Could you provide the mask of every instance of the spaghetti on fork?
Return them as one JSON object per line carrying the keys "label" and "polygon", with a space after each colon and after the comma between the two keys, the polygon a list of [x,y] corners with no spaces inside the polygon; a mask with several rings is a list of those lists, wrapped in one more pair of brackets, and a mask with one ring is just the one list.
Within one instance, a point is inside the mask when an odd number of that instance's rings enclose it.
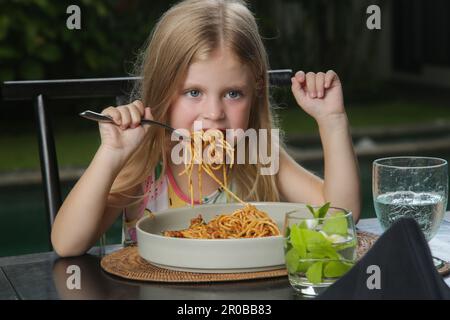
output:
{"label": "spaghetti on fork", "polygon": [[[227,187],[227,170],[224,157],[231,159],[230,169],[234,162],[234,149],[224,137],[222,131],[218,130],[208,130],[206,133],[202,130],[193,132],[191,141],[187,149],[190,162],[185,161],[185,170],[179,174],[187,174],[189,183],[189,189],[191,201],[191,206],[194,206],[194,192],[192,180],[192,173],[194,169],[194,165],[198,163],[198,184],[200,196],[199,197],[201,204],[201,194],[202,182],[201,178],[203,170],[220,185],[222,189],[239,202],[245,206],[241,209],[239,209],[230,214],[222,214],[216,217],[208,223],[204,221],[201,215],[192,219],[189,228],[183,230],[171,231],[166,231],[162,234],[169,237],[209,239],[250,238],[281,235],[280,231],[276,223],[272,220],[268,214],[259,210],[254,206],[242,200]],[[223,183],[213,172],[221,170],[223,174]],[[199,144],[207,149],[205,162],[202,156],[202,148],[198,148]]]}

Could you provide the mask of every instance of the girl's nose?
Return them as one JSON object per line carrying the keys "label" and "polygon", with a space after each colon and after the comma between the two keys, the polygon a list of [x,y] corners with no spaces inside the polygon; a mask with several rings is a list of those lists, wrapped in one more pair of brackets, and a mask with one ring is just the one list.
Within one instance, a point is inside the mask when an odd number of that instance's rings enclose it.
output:
{"label": "girl's nose", "polygon": [[215,99],[208,99],[204,108],[203,117],[203,118],[215,121],[223,119],[225,115],[222,103],[219,99],[213,98]]}

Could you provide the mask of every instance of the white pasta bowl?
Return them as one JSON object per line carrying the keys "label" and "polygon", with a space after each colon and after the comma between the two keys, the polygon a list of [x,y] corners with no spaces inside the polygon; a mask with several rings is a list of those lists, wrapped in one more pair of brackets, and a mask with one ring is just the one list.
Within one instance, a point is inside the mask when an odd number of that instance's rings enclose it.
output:
{"label": "white pasta bowl", "polygon": [[[230,214],[234,211],[243,207],[242,204],[218,204],[172,209],[154,213],[154,217],[144,217],[137,222],[137,236],[139,255],[154,265],[168,269],[193,272],[212,273],[227,273],[250,272],[277,269],[284,266],[283,236],[273,236],[257,238],[227,239],[193,239],[166,237],[161,234],[167,230],[179,230],[188,228],[192,219],[200,214],[207,223],[219,214]],[[282,233],[285,215],[288,212],[305,206],[305,204],[277,202],[252,202],[258,209],[265,212],[275,221]]]}

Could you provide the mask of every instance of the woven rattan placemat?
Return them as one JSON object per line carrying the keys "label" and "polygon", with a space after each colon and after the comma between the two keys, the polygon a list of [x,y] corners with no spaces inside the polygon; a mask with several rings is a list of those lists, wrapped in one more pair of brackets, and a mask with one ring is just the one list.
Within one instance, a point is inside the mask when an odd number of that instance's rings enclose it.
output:
{"label": "woven rattan placemat", "polygon": [[[234,281],[256,279],[280,277],[287,275],[287,270],[284,268],[274,270],[238,273],[195,273],[171,270],[155,266],[140,257],[137,246],[126,247],[102,258],[101,262],[101,266],[106,272],[123,278],[135,280],[159,282],[173,282],[177,283],[184,282],[215,282]],[[370,233],[358,231],[358,244],[357,253],[358,259],[364,255],[371,247],[378,237]]]}

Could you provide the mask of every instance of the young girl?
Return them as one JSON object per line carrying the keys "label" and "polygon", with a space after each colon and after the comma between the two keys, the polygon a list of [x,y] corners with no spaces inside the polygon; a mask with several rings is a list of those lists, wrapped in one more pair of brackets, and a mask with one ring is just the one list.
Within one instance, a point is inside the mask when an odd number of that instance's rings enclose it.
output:
{"label": "young girl", "polygon": [[[143,56],[138,94],[139,99],[127,105],[106,108],[103,113],[111,116],[116,124],[99,124],[101,144],[90,165],[65,200],[56,217],[51,235],[54,248],[60,256],[80,255],[87,251],[122,213],[124,221],[124,233],[127,241],[135,241],[135,222],[145,214],[169,208],[191,205],[187,175],[179,175],[184,169],[184,164],[176,164],[171,158],[171,149],[174,145],[169,132],[157,126],[140,125],[141,119],[152,119],[192,131],[194,121],[200,121],[204,129],[274,129],[268,92],[268,60],[254,17],[242,1],[188,0],[176,4],[161,17],[151,34],[148,46]],[[236,164],[229,170],[228,187],[244,201],[278,201],[297,202],[319,205],[329,201],[334,206],[350,209],[356,221],[360,213],[360,202],[358,168],[353,148],[343,101],[341,84],[337,75],[331,70],[325,73],[297,72],[292,79],[292,91],[299,106],[317,121],[323,146],[325,162],[324,181],[298,165],[280,146],[279,157],[279,170],[273,175],[261,175],[261,163]],[[227,196],[217,182],[203,171],[201,175],[202,189],[194,188],[194,203],[219,203],[227,201]],[[192,175],[194,187],[198,185],[198,171],[194,169]]]}

